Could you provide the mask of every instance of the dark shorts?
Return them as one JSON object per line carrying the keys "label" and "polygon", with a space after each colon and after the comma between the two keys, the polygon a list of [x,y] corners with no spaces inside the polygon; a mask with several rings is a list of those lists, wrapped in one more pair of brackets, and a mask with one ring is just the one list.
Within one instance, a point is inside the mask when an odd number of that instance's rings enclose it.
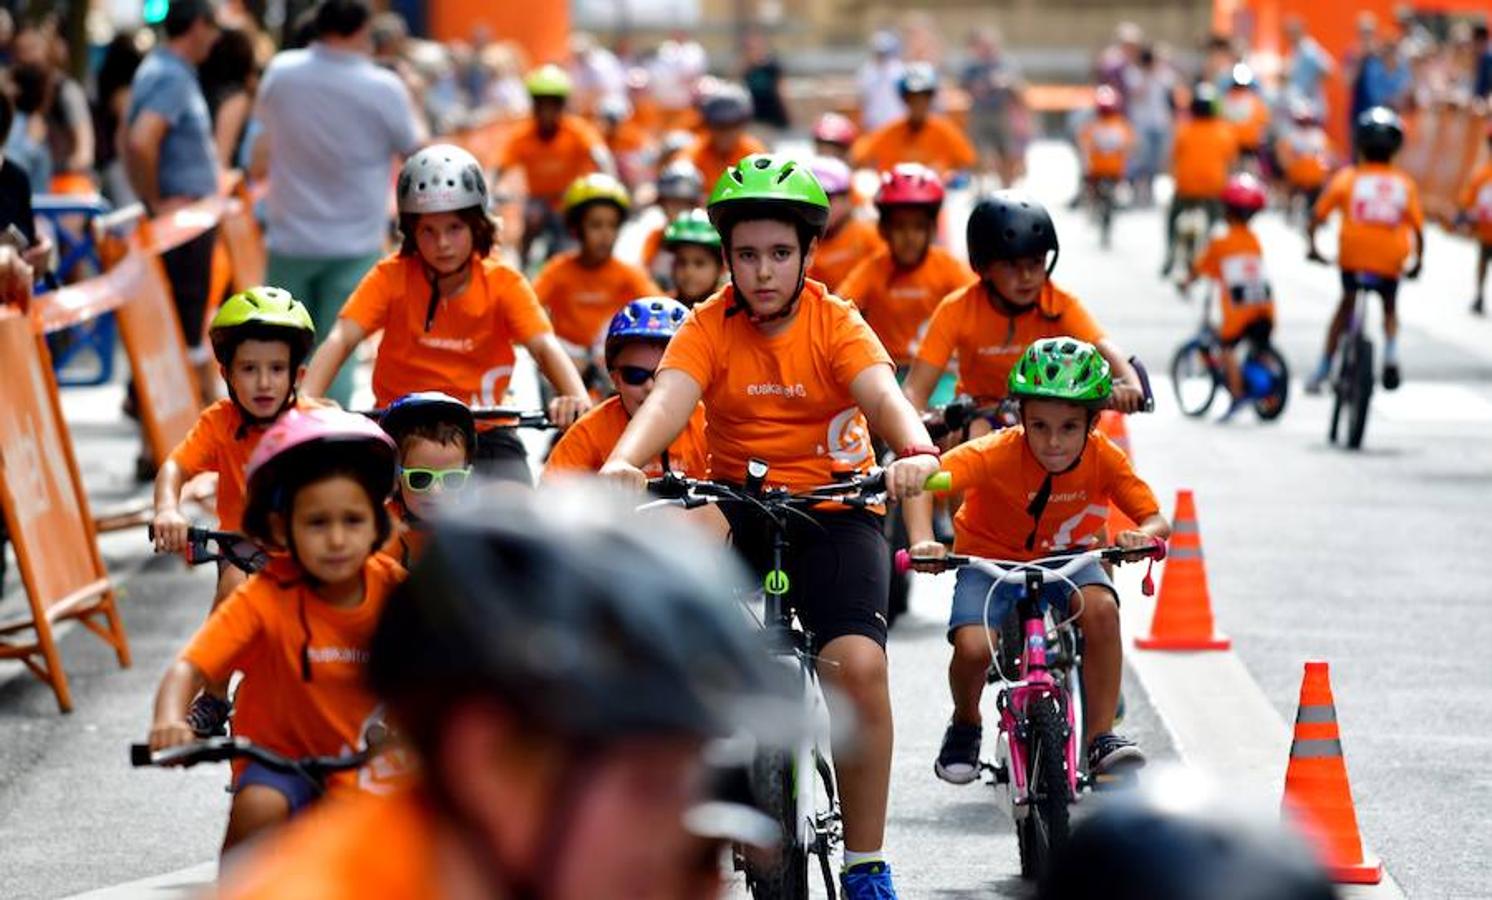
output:
{"label": "dark shorts", "polygon": [[513,428],[497,427],[478,432],[476,452],[473,456],[474,472],[483,477],[532,485],[533,480],[527,459],[527,450]]}
{"label": "dark shorts", "polygon": [[[890,552],[881,517],[863,510],[809,512],[810,522],[796,516],[789,518],[787,568],[790,588],[788,599],[804,629],[811,634],[814,653],[837,638],[850,635],[865,635],[884,647],[887,636],[887,614],[890,583]],[[758,510],[736,504],[724,504],[720,507],[731,527],[733,544],[752,571],[764,576],[771,566],[771,533]]]}
{"label": "dark shorts", "polygon": [[1245,341],[1252,347],[1260,347],[1268,344],[1271,338],[1274,324],[1272,318],[1260,318],[1249,322],[1238,334],[1229,336],[1220,336],[1220,340],[1223,346],[1230,349]]}
{"label": "dark shorts", "polygon": [[[1385,315],[1394,315],[1396,308],[1396,300],[1399,287],[1399,279],[1367,273],[1361,273],[1343,270],[1340,277],[1344,298],[1350,298],[1356,294],[1360,286],[1378,294],[1382,299]],[[1366,285],[1361,284],[1365,279],[1369,283]]]}
{"label": "dark shorts", "polygon": [[212,265],[218,230],[216,225],[195,238],[162,254],[160,258],[172,291],[174,302],[186,345],[190,348],[197,348],[203,343],[205,313],[208,303],[212,277]]}
{"label": "dark shorts", "polygon": [[301,776],[277,771],[269,768],[258,762],[250,762],[235,781],[233,790],[237,792],[250,785],[259,785],[272,789],[284,796],[288,804],[292,816],[317,799],[317,792],[308,780]]}

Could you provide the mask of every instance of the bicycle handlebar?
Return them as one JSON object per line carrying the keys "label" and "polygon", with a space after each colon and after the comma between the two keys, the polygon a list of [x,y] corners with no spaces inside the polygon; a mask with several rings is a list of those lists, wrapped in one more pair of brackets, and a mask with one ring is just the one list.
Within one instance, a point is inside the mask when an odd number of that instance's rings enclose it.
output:
{"label": "bicycle handlebar", "polygon": [[[544,410],[527,410],[503,407],[470,407],[471,413],[475,421],[511,420],[499,421],[497,427],[517,428],[549,429],[555,427]],[[351,410],[353,412],[375,420],[381,420],[386,410],[381,408]]]}
{"label": "bicycle handlebar", "polygon": [[[930,436],[936,440],[963,429],[976,419],[993,415],[1007,420],[1006,424],[1016,424],[1019,415],[1017,401],[1009,397],[992,400],[988,398],[965,398],[957,399],[939,408],[930,409],[922,414],[922,421]],[[1155,399],[1148,370],[1138,357],[1132,356],[1127,360],[1136,372],[1143,398],[1142,406],[1139,411],[1149,413],[1154,411]]]}
{"label": "bicycle handlebar", "polygon": [[876,469],[866,473],[854,475],[845,481],[821,486],[794,493],[784,488],[763,488],[754,491],[745,486],[724,482],[689,478],[672,473],[647,481],[648,491],[659,499],[643,505],[640,509],[647,509],[662,505],[673,505],[688,509],[719,502],[737,502],[753,504],[769,509],[806,507],[827,502],[858,508],[884,503],[886,489],[884,470]]}
{"label": "bicycle handlebar", "polygon": [[302,774],[318,779],[333,773],[361,768],[368,760],[371,752],[367,749],[335,756],[317,756],[293,759],[243,738],[231,737],[220,737],[152,752],[148,744],[134,743],[130,745],[130,759],[132,767],[179,767],[186,768],[202,763],[222,762],[238,758],[248,758],[276,771],[292,774]]}
{"label": "bicycle handlebar", "polygon": [[[193,526],[187,528],[187,549],[185,557],[189,565],[199,565],[220,560],[228,562],[248,574],[258,572],[269,562],[267,553],[255,545],[244,535],[234,532],[219,531]],[[147,526],[147,537],[154,542],[155,528],[153,524]],[[209,550],[209,543],[218,545],[218,552],[214,553]],[[250,547],[250,551],[244,552],[240,547]]]}
{"label": "bicycle handlebar", "polygon": [[[1026,572],[1037,571],[1042,574],[1043,583],[1061,582],[1072,577],[1082,566],[1092,562],[1104,562],[1118,564],[1148,559],[1156,562],[1166,557],[1166,544],[1160,540],[1151,545],[1137,548],[1128,548],[1115,546],[1071,553],[1061,553],[1025,562],[989,559],[970,555],[949,555],[942,557],[912,557],[908,550],[898,550],[895,559],[896,571],[903,574],[916,565],[943,571],[969,566],[979,568],[1003,579]],[[1046,564],[1066,560],[1062,565],[1053,568]]]}

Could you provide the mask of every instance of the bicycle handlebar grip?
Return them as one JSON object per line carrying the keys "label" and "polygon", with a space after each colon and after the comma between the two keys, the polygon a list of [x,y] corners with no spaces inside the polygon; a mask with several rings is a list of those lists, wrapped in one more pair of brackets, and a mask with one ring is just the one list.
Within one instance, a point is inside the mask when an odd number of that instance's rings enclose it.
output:
{"label": "bicycle handlebar grip", "polygon": [[929,477],[924,485],[924,490],[939,493],[945,493],[951,491],[952,485],[952,480],[951,473],[946,471],[941,471]]}
{"label": "bicycle handlebar grip", "polygon": [[149,744],[135,743],[130,744],[130,762],[133,767],[147,767],[153,765],[152,753]]}
{"label": "bicycle handlebar grip", "polygon": [[1153,412],[1155,407],[1155,399],[1148,371],[1138,357],[1133,356],[1128,360],[1135,370],[1140,381],[1144,402],[1142,408],[1144,412]]}

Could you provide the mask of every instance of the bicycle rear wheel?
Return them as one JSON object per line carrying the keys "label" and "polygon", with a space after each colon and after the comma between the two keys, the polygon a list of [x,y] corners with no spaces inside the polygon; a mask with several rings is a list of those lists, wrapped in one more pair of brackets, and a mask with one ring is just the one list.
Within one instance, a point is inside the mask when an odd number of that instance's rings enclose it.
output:
{"label": "bicycle rear wheel", "polygon": [[1055,697],[1044,697],[1037,700],[1028,711],[1029,742],[1028,783],[1030,802],[1025,818],[1018,823],[1017,831],[1022,877],[1038,878],[1066,843],[1069,833],[1069,807],[1072,801],[1066,765],[1067,724]]}
{"label": "bicycle rear wheel", "polygon": [[805,900],[808,896],[808,868],[807,849],[800,843],[793,759],[786,751],[760,751],[753,762],[750,775],[752,791],[766,812],[778,822],[782,830],[782,843],[775,857],[759,857],[748,854],[745,859],[747,887],[751,895],[758,900]]}
{"label": "bicycle rear wheel", "polygon": [[1219,381],[1213,358],[1212,345],[1200,340],[1194,339],[1182,345],[1173,357],[1170,369],[1174,393],[1181,411],[1190,418],[1204,415],[1210,407],[1219,386]]}
{"label": "bicycle rear wheel", "polygon": [[1347,446],[1351,449],[1357,449],[1361,447],[1365,431],[1370,401],[1374,388],[1373,344],[1367,338],[1360,335],[1355,339],[1355,350],[1356,364],[1354,368],[1351,387],[1353,401],[1348,422]]}
{"label": "bicycle rear wheel", "polygon": [[1263,420],[1270,421],[1278,418],[1284,411],[1288,397],[1289,371],[1285,360],[1273,346],[1267,344],[1250,351],[1249,361],[1266,369],[1273,375],[1271,391],[1254,399],[1254,407],[1258,416]]}

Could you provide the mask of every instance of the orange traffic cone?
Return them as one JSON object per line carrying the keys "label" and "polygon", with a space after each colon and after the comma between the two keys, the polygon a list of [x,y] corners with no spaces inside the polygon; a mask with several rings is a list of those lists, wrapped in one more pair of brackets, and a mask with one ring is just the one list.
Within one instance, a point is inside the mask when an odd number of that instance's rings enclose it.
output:
{"label": "orange traffic cone", "polygon": [[1142,649],[1167,650],[1227,650],[1231,645],[1230,639],[1215,632],[1193,495],[1190,490],[1179,490],[1173,526],[1150,634],[1136,639],[1136,646]]}
{"label": "orange traffic cone", "polygon": [[[1103,410],[1099,416],[1097,426],[1099,431],[1111,440],[1133,461],[1131,445],[1125,422],[1125,415],[1115,410]],[[1107,534],[1112,538],[1121,532],[1136,529],[1136,524],[1114,504],[1110,503],[1106,527]]]}
{"label": "orange traffic cone", "polygon": [[1355,814],[1329,679],[1328,664],[1324,661],[1306,662],[1284,790],[1283,811],[1296,818],[1317,845],[1318,852],[1335,882],[1357,884],[1378,884],[1384,875],[1381,860],[1365,858]]}

